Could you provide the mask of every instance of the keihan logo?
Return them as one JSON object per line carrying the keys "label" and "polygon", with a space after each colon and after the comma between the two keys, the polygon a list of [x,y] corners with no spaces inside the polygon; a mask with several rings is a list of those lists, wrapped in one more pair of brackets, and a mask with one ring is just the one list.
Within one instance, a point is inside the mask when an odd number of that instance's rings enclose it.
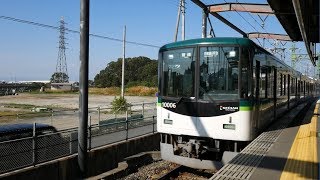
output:
{"label": "keihan logo", "polygon": [[240,108],[238,107],[233,107],[229,106],[223,107],[225,106],[220,106],[220,111],[224,110],[225,111],[236,111]]}

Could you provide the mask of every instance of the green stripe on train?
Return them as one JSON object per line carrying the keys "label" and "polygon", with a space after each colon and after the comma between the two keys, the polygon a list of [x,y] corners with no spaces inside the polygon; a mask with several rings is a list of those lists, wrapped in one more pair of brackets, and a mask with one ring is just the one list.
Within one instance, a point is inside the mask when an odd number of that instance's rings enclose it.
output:
{"label": "green stripe on train", "polygon": [[252,106],[240,106],[240,111],[250,111],[254,108]]}
{"label": "green stripe on train", "polygon": [[253,109],[252,103],[250,101],[246,100],[240,100],[240,111],[249,111]]}

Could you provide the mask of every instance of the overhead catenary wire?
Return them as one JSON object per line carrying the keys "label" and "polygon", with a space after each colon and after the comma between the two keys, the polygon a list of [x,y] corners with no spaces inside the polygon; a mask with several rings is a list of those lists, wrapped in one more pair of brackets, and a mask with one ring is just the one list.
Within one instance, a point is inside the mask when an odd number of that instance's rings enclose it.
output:
{"label": "overhead catenary wire", "polygon": [[[261,25],[248,11],[249,16],[262,28],[265,33],[268,33],[264,26]],[[241,7],[242,5],[242,8],[246,10],[246,8],[238,1],[240,0],[236,0],[236,4],[237,2]],[[269,41],[269,39],[267,39],[267,42],[275,48],[277,48],[274,44]],[[291,55],[286,51],[284,51],[284,56],[288,55],[286,56],[288,57]],[[279,52],[276,51],[274,52],[282,56]],[[285,46],[282,44],[281,42],[282,46]],[[225,0],[223,1],[227,2]],[[258,39],[256,40],[260,41]],[[260,44],[261,46],[261,44],[259,41]]]}
{"label": "overhead catenary wire", "polygon": [[[54,26],[45,24],[32,21],[30,21],[22,19],[6,16],[0,16],[0,19],[3,19],[16,22],[32,25],[40,27],[53,29],[55,30],[59,30],[59,26]],[[120,39],[107,36],[100,35],[94,34],[91,33],[90,36],[93,37],[110,40],[113,41],[121,42],[124,40]],[[160,48],[160,46],[153,45],[149,44],[132,41],[126,41],[126,43],[131,44],[148,47],[156,48]],[[67,28],[65,30],[72,33],[76,33],[78,34],[81,32]]]}
{"label": "overhead catenary wire", "polygon": [[[265,33],[268,33],[266,29],[265,30],[264,26],[261,25],[249,12],[247,12],[252,19],[262,28]],[[246,8],[238,1],[240,0],[236,0],[236,4],[237,2],[242,8],[246,10]],[[266,39],[269,44],[276,48],[276,46],[275,45],[271,43],[269,39]],[[259,31],[254,28],[257,32]],[[227,2],[225,0],[223,1]],[[259,43],[261,44],[260,41]]]}
{"label": "overhead catenary wire", "polygon": [[[259,32],[256,28],[241,15],[237,10],[233,8],[234,11],[246,22],[256,31]],[[271,43],[269,39],[266,39],[269,44],[275,48],[277,47],[272,43]],[[265,27],[263,27],[254,19],[250,13],[249,14],[260,26],[261,27],[262,27],[266,33],[268,33],[264,28]],[[245,9],[245,7],[240,4],[238,0],[235,1],[239,4]],[[261,42],[257,39],[258,43],[262,46]],[[280,55],[282,55],[278,52],[275,52]],[[225,3],[228,3],[226,2],[228,1],[224,0]]]}
{"label": "overhead catenary wire", "polygon": [[[246,22],[256,31],[258,32],[258,30],[249,22],[235,9],[233,8],[234,11]],[[262,46],[261,42],[257,39],[257,40],[261,46]],[[224,1],[227,3],[225,0]]]}

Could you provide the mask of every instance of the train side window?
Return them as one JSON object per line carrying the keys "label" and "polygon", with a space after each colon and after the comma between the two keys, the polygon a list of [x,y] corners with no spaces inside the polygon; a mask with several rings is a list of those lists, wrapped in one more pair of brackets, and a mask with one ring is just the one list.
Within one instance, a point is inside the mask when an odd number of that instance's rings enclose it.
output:
{"label": "train side window", "polygon": [[280,72],[280,75],[277,77],[279,77],[278,82],[278,86],[280,94],[281,97],[283,94],[283,76]]}
{"label": "train side window", "polygon": [[308,96],[308,82],[306,82],[306,93]]}
{"label": "train side window", "polygon": [[303,85],[304,97],[306,94],[306,82],[304,80]]}
{"label": "train side window", "polygon": [[[255,60],[252,68],[252,86],[255,88],[252,90],[256,92],[256,89],[255,91],[257,84],[256,82],[257,78],[257,71],[256,73],[257,67],[256,68],[257,65]],[[256,97],[257,94],[256,93],[252,93],[253,97]]]}
{"label": "train side window", "polygon": [[297,79],[293,77],[292,80],[292,93],[293,97],[295,94],[296,86],[295,82],[297,81],[294,79]]}
{"label": "train side window", "polygon": [[261,98],[267,98],[267,78],[268,80],[267,75],[267,68],[263,67],[261,67],[261,71],[259,72],[261,72],[260,76],[261,82]]}
{"label": "train side window", "polygon": [[295,88],[296,96],[299,92],[299,81],[297,77],[295,80],[296,87]]}
{"label": "train side window", "polygon": [[268,87],[267,93],[268,91],[268,98],[271,99],[273,98],[273,94],[274,94],[273,90],[274,82],[274,69],[271,67],[269,67],[268,70],[268,85],[267,89]]}
{"label": "train side window", "polygon": [[284,95],[286,95],[286,86],[287,88],[286,79],[286,75],[283,75],[283,83],[284,81],[283,86],[283,91],[284,89],[283,94]]}

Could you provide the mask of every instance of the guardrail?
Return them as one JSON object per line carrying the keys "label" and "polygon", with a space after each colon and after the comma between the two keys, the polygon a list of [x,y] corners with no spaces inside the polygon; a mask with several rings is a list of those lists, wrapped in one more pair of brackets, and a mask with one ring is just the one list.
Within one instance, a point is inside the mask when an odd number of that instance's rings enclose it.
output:
{"label": "guardrail", "polygon": [[[32,133],[31,131],[27,137],[20,138],[25,135],[15,134],[19,139],[8,140],[0,142],[0,174],[25,167],[30,166],[77,153],[78,147],[78,128],[71,128],[62,130],[55,132],[36,132],[37,128],[34,128]],[[156,126],[156,103],[142,103],[140,104],[135,104],[128,107],[128,110],[109,114],[109,108],[90,108],[89,124],[88,129],[88,149],[89,151],[94,148],[129,139],[135,137],[150,133],[154,133],[157,131]],[[92,114],[97,114],[97,123],[92,123]],[[105,115],[106,110],[108,110],[109,115]]]}

